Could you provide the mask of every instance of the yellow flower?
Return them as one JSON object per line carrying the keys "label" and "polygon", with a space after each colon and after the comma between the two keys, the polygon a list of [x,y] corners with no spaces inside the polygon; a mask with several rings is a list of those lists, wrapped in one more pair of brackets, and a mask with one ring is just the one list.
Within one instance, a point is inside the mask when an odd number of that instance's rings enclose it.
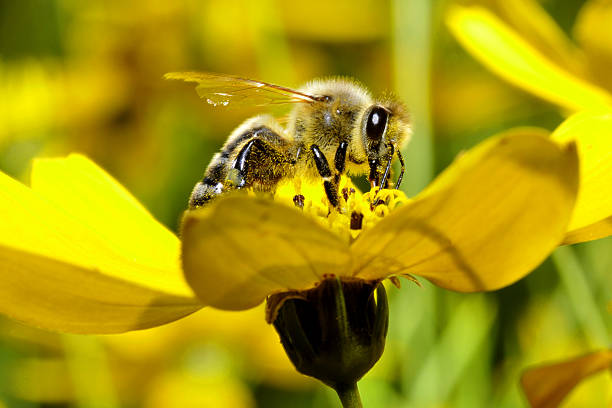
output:
{"label": "yellow flower", "polygon": [[[612,106],[612,39],[609,34],[612,21],[612,3],[604,1],[588,1],[579,13],[574,32],[583,49],[577,48],[535,0],[511,0],[499,3],[499,11],[497,15],[482,7],[466,7],[455,5],[447,13],[447,23],[451,31],[465,49],[492,71],[512,84],[560,106],[570,112]],[[505,16],[505,22],[500,16]]]}
{"label": "yellow flower", "polygon": [[[253,307],[272,294],[312,288],[327,277],[338,277],[343,280],[377,281],[390,277],[413,275],[424,277],[441,287],[464,292],[492,290],[511,284],[535,268],[565,237],[577,190],[577,163],[574,144],[560,146],[531,128],[506,133],[490,139],[462,155],[423,192],[359,234],[357,238],[349,234],[339,235],[294,208],[289,196],[287,205],[281,202],[242,196],[227,198],[201,210],[187,212],[183,222],[183,268],[187,280],[203,303],[222,309],[238,310]],[[367,202],[361,213],[372,211]],[[348,232],[350,223],[347,219],[343,228]],[[366,214],[364,220],[375,218]]]}
{"label": "yellow flower", "polygon": [[522,388],[532,408],[556,408],[578,384],[587,378],[595,374],[612,368],[612,350],[599,350],[563,361],[545,364],[526,370],[521,379]]}
{"label": "yellow flower", "polygon": [[[222,309],[247,309],[274,293],[312,288],[326,276],[373,281],[395,276],[415,275],[425,277],[441,287],[464,292],[499,289],[521,278],[538,265],[563,240],[579,242],[603,235],[589,229],[612,214],[612,196],[600,193],[610,189],[609,137],[605,132],[612,119],[604,114],[584,114],[570,118],[550,139],[538,129],[518,129],[493,137],[463,154],[426,189],[410,201],[386,192],[387,205],[397,199],[397,208],[385,216],[385,205],[371,212],[366,196],[354,206],[366,214],[357,237],[345,222],[343,235],[338,233],[341,218],[317,219],[281,202],[242,195],[222,199],[206,209],[190,212],[185,215],[181,270],[181,250],[178,238],[155,220],[122,186],[89,160],[76,154],[63,159],[38,159],[33,165],[31,189],[0,173],[0,264],[4,273],[0,285],[0,312],[25,323],[52,330],[80,333],[114,333],[155,326],[181,318],[207,305]],[[579,194],[576,148],[580,155],[581,185]]]}

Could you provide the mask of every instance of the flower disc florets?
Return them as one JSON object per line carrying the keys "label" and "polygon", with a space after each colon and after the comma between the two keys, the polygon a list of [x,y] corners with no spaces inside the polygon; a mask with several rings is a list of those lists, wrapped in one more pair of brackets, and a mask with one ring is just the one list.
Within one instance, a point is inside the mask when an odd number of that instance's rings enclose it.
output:
{"label": "flower disc florets", "polygon": [[331,208],[320,183],[308,183],[302,182],[297,189],[295,183],[286,183],[279,188],[274,197],[275,201],[295,206],[302,209],[305,214],[310,216],[323,226],[330,229],[335,233],[350,242],[356,239],[362,231],[370,229],[397,207],[410,201],[402,191],[394,189],[382,189],[374,188],[364,194],[356,187],[348,177],[343,177],[340,182],[339,195],[339,209]]}

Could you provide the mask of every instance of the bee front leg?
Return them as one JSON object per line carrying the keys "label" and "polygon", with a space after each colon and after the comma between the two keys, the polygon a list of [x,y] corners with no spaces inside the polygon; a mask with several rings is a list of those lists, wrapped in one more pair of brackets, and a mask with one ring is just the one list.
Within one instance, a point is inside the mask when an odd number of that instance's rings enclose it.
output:
{"label": "bee front leg", "polygon": [[337,173],[334,176],[334,182],[336,194],[338,193],[340,180],[341,176],[345,170],[346,159],[347,155],[348,143],[346,142],[341,142],[335,154],[334,162]]}
{"label": "bee front leg", "polygon": [[311,145],[310,149],[312,151],[317,169],[320,175],[324,180],[323,184],[326,195],[333,208],[338,208],[339,204],[338,195],[338,182],[339,176],[332,178],[332,173],[326,158],[317,145]]}
{"label": "bee front leg", "polygon": [[334,161],[335,167],[339,175],[343,174],[345,169],[346,157],[347,153],[348,143],[346,142],[341,142],[336,152]]}
{"label": "bee front leg", "polygon": [[368,162],[370,169],[369,177],[368,177],[371,187],[371,189],[374,189],[377,185],[378,187],[379,179],[379,171],[378,173],[379,160],[377,159],[372,159]]}

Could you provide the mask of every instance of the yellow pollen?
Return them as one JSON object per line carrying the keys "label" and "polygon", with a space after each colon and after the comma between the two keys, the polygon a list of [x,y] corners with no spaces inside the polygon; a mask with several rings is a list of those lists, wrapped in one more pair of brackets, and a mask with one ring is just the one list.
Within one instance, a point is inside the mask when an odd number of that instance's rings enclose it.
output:
{"label": "yellow pollen", "polygon": [[319,223],[350,242],[356,239],[362,231],[372,228],[376,223],[386,216],[397,207],[409,201],[403,192],[395,189],[386,189],[380,190],[376,189],[363,193],[356,187],[348,177],[342,177],[338,193],[339,197],[339,211],[331,208],[320,183],[312,183],[303,181],[282,183],[277,190],[274,199],[280,202],[300,208],[303,202],[302,211],[313,218]]}

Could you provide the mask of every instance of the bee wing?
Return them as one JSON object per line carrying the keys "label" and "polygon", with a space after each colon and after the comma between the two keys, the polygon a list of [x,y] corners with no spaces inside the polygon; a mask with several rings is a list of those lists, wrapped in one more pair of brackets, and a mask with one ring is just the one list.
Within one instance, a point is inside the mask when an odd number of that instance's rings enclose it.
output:
{"label": "bee wing", "polygon": [[199,72],[174,72],[166,74],[163,78],[197,83],[196,90],[200,97],[213,106],[261,106],[279,104],[304,102],[309,103],[321,101],[323,97],[310,95],[295,90],[272,84],[230,75]]}

